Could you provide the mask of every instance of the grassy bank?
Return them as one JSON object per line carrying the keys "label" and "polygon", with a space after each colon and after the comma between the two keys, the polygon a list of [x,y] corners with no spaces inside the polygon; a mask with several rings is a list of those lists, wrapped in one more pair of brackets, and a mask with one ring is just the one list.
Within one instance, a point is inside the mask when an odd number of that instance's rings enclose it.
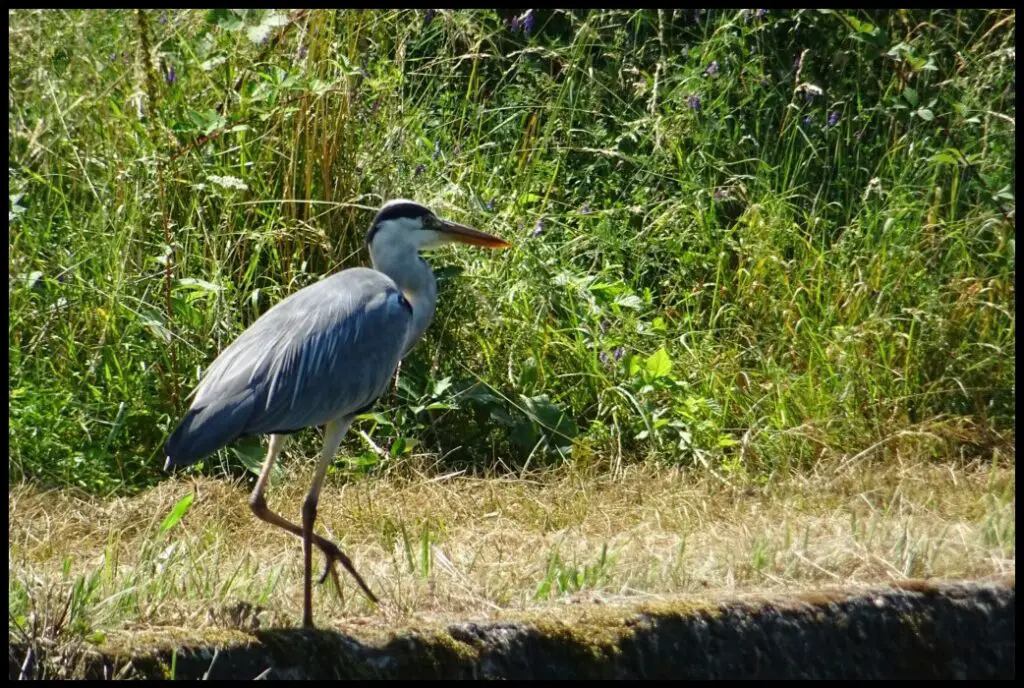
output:
{"label": "grassy bank", "polygon": [[[412,620],[481,618],[506,609],[556,613],[566,601],[601,604],[630,599],[662,600],[677,597],[863,586],[912,578],[972,578],[1015,573],[1015,471],[990,465],[954,470],[925,461],[873,471],[849,470],[780,481],[766,487],[726,483],[679,469],[629,468],[619,478],[561,470],[523,479],[483,480],[431,472],[418,477],[385,477],[352,485],[329,485],[321,503],[322,530],[341,544],[383,603],[373,611],[347,575],[342,602],[326,584],[315,591],[318,621],[327,628],[337,619],[370,617],[384,627]],[[301,547],[298,539],[254,520],[247,509],[244,486],[202,477],[193,482],[169,481],[138,496],[103,501],[75,492],[17,488],[10,493],[9,604],[12,622],[45,638],[101,637],[111,629],[248,627],[254,607],[263,627],[298,624],[301,606]],[[298,475],[271,491],[270,504],[288,518],[297,516],[306,476]]]}

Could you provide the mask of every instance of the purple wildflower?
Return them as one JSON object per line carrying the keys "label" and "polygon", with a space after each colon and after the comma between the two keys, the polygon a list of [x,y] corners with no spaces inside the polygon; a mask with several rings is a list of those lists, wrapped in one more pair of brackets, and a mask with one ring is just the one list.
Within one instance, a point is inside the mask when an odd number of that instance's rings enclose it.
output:
{"label": "purple wildflower", "polygon": [[165,78],[168,85],[173,85],[176,80],[176,73],[173,65],[168,68]]}
{"label": "purple wildflower", "polygon": [[414,171],[414,176],[418,176],[424,172],[426,168],[424,164],[420,162],[416,167]]}
{"label": "purple wildflower", "polygon": [[755,18],[759,19],[763,19],[769,10],[765,9],[757,9],[755,13]]}
{"label": "purple wildflower", "polygon": [[522,23],[521,19],[517,16],[512,16],[507,21],[509,28],[512,32],[518,31]]}
{"label": "purple wildflower", "polygon": [[610,325],[607,321],[602,321],[599,325],[600,329],[602,333],[607,333],[608,329],[609,329]]}
{"label": "purple wildflower", "polygon": [[705,71],[705,75],[713,77],[719,75],[719,66],[717,61],[712,61],[708,66]]}
{"label": "purple wildflower", "polygon": [[620,346],[615,349],[613,355],[614,359],[619,362],[624,355],[624,348]]}
{"label": "purple wildflower", "polygon": [[590,206],[588,202],[585,202],[583,206],[581,207],[580,212],[581,214],[586,215],[591,213],[592,211]]}
{"label": "purple wildflower", "polygon": [[813,102],[815,98],[820,94],[810,89],[805,89],[804,94],[805,102],[809,103]]}
{"label": "purple wildflower", "polygon": [[688,97],[686,102],[688,107],[698,112],[701,108],[701,100],[699,96],[695,95],[692,95]]}
{"label": "purple wildflower", "polygon": [[167,23],[167,19],[166,12],[161,12],[159,16],[158,21],[160,24],[165,24]]}
{"label": "purple wildflower", "polygon": [[457,144],[453,150],[453,156],[456,157],[460,156],[461,152],[461,146]]}
{"label": "purple wildflower", "polygon": [[493,199],[489,199],[491,200],[486,201],[485,205],[488,211],[493,211],[495,207],[495,200]]}
{"label": "purple wildflower", "polygon": [[305,45],[301,45],[299,51],[299,59],[305,59],[306,56],[308,52],[307,48]]}
{"label": "purple wildflower", "polygon": [[110,61],[113,62],[115,61],[117,57],[117,53],[115,52],[110,54]]}
{"label": "purple wildflower", "polygon": [[435,141],[434,151],[432,156],[435,161],[441,156],[441,151],[439,141]]}
{"label": "purple wildflower", "polygon": [[529,37],[533,31],[535,23],[535,16],[532,9],[527,12],[522,21],[523,34],[527,37]]}
{"label": "purple wildflower", "polygon": [[432,21],[436,13],[436,9],[426,9],[424,13],[424,25],[429,25]]}
{"label": "purple wildflower", "polygon": [[834,110],[829,114],[828,121],[828,127],[834,127],[839,121],[840,117],[840,113],[838,110]]}
{"label": "purple wildflower", "polygon": [[809,114],[802,119],[802,124],[805,126],[809,127],[813,125],[813,119]]}
{"label": "purple wildflower", "polygon": [[598,356],[601,363],[606,366],[610,364],[610,359],[607,353],[603,351],[600,351]]}
{"label": "purple wildflower", "polygon": [[535,238],[544,232],[545,228],[544,221],[539,219],[536,224],[534,229],[531,231],[530,236],[531,238]]}

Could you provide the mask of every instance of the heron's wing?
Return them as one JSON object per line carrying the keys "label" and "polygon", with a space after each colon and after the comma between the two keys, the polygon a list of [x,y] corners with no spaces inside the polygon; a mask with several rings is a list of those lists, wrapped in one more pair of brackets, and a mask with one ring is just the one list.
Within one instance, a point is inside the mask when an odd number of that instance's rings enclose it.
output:
{"label": "heron's wing", "polygon": [[412,320],[411,307],[391,280],[377,271],[354,267],[297,292],[267,311],[214,360],[200,385],[189,414],[167,444],[172,463],[189,463],[197,451],[211,452],[242,435],[293,431],[363,410],[385,391],[403,352]]}

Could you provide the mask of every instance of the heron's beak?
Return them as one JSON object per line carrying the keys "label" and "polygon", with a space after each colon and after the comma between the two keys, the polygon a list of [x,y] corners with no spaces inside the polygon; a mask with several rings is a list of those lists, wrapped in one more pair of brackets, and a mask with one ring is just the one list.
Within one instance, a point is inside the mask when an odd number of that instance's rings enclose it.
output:
{"label": "heron's beak", "polygon": [[507,242],[500,238],[454,222],[442,220],[441,232],[448,237],[451,241],[490,248],[505,248],[511,245]]}

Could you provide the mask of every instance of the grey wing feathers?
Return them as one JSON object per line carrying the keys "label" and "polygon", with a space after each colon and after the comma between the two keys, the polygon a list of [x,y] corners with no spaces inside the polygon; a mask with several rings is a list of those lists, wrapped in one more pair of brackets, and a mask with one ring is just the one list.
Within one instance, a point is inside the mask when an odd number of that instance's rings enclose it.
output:
{"label": "grey wing feathers", "polygon": [[294,294],[265,313],[213,362],[198,389],[191,409],[167,443],[168,464],[189,464],[243,435],[291,432],[360,411],[384,392],[400,360],[412,321],[411,309],[392,281],[381,273],[365,268],[354,268],[327,278]]}

